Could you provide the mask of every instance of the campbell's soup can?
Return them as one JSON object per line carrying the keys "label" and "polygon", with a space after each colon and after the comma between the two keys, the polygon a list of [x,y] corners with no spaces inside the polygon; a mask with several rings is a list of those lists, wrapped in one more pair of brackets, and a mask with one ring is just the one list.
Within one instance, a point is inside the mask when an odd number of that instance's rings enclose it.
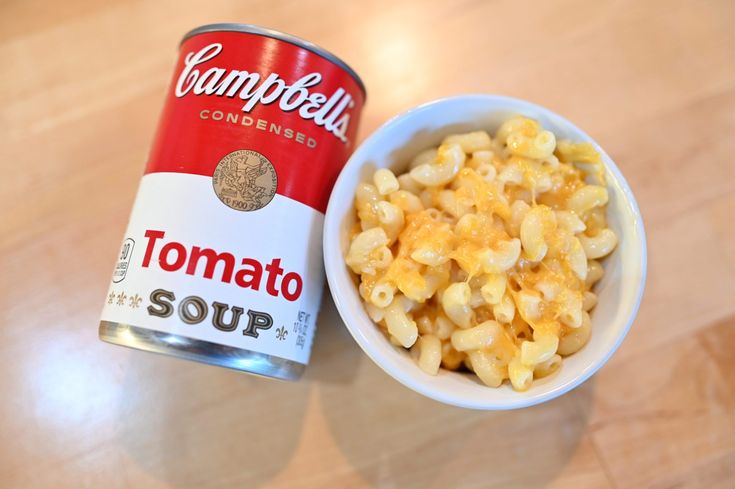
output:
{"label": "campbell's soup can", "polygon": [[100,322],[99,335],[103,341],[282,379],[298,379],[308,362],[324,283],[321,240],[324,214],[331,188],[354,146],[366,89],[356,73],[331,53],[295,37],[252,25],[218,24],[193,29],[181,42],[180,55],[110,284]]}

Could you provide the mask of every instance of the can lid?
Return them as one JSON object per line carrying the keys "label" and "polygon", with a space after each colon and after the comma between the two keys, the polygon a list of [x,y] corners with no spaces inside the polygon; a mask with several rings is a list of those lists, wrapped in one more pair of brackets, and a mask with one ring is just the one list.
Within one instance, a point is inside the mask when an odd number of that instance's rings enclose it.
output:
{"label": "can lid", "polygon": [[323,48],[315,44],[295,36],[270,29],[250,24],[230,23],[216,23],[200,26],[190,31],[184,35],[180,43],[181,44],[189,38],[202,33],[224,31],[250,33],[272,38],[296,45],[312,52],[326,59],[344,69],[357,83],[364,97],[367,95],[364,83],[354,70],[342,60],[335,55]]}

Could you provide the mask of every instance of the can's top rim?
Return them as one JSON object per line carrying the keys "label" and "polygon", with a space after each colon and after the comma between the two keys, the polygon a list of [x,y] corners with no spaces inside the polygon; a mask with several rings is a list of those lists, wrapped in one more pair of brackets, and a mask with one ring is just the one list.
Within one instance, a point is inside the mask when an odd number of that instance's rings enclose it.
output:
{"label": "can's top rim", "polygon": [[203,33],[223,31],[228,32],[239,32],[256,34],[280,40],[306,49],[330,61],[345,70],[356,82],[365,98],[367,94],[365,86],[362,80],[350,66],[338,57],[325,49],[315,44],[295,36],[271,29],[250,24],[232,23],[216,23],[201,26],[191,30],[183,36],[180,45],[189,38]]}

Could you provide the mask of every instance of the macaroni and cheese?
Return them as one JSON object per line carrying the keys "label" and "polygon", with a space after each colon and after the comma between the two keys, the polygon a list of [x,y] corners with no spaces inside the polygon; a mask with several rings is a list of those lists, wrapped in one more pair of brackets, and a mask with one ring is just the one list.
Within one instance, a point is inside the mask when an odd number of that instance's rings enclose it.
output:
{"label": "macaroni and cheese", "polygon": [[590,312],[598,300],[592,288],[604,273],[599,260],[613,251],[618,240],[606,223],[607,190],[600,156],[591,144],[559,140],[536,121],[519,115],[504,122],[492,138],[485,130],[447,136],[439,146],[419,153],[412,161],[408,172],[397,176],[388,169],[376,170],[371,183],[361,183],[356,190],[355,205],[358,217],[345,260],[347,264],[359,277],[359,291],[368,313],[393,344],[410,350],[421,370],[436,376],[440,367],[452,370],[464,368],[475,373],[484,384],[498,388],[507,378],[517,391],[527,390],[534,379],[550,375],[561,367],[562,358],[584,347],[591,334]]}

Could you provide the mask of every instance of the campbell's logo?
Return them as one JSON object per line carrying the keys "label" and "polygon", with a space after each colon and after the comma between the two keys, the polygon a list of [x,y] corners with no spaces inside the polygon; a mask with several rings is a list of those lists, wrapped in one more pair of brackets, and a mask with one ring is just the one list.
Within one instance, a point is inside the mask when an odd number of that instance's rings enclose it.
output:
{"label": "campbell's logo", "polygon": [[234,98],[238,98],[245,101],[241,111],[248,113],[259,105],[269,105],[277,102],[280,109],[285,112],[298,111],[298,115],[305,120],[311,120],[315,125],[322,127],[342,141],[347,142],[347,133],[350,121],[350,115],[347,111],[355,106],[353,98],[344,88],[338,88],[330,95],[310,90],[321,83],[322,75],[316,71],[305,75],[289,85],[276,73],[271,73],[265,76],[261,73],[230,69],[215,66],[202,71],[197,67],[216,58],[224,50],[221,43],[213,43],[197,51],[188,52],[184,60],[185,64],[175,85],[175,97],[180,98],[188,94]]}

